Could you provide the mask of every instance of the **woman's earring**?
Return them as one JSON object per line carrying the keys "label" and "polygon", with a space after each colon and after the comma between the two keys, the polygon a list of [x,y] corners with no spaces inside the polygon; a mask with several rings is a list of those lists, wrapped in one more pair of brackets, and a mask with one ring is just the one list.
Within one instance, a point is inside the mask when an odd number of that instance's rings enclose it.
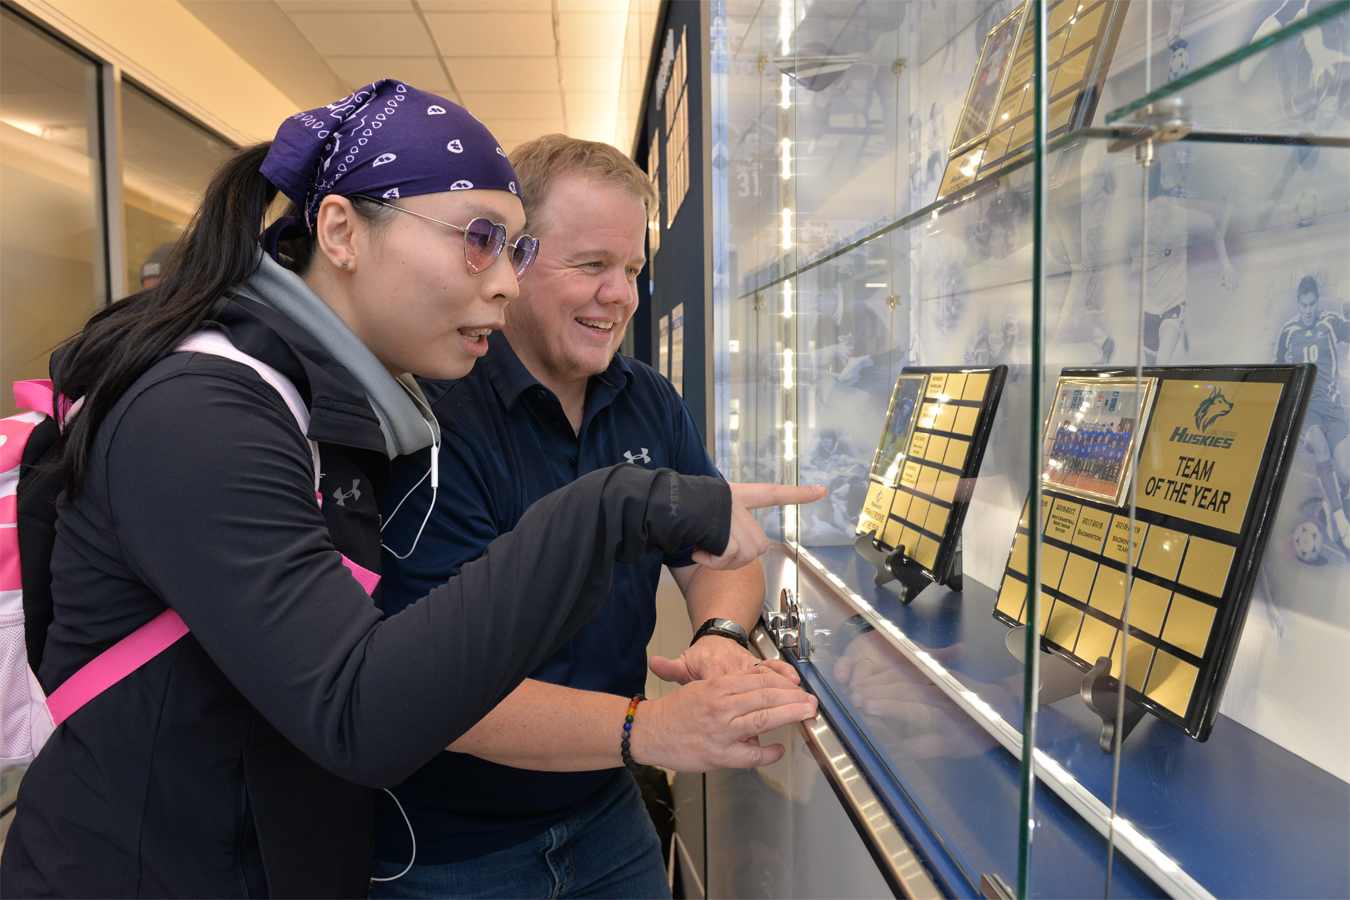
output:
{"label": "woman's earring", "polygon": [[344,261],[340,264],[342,269],[347,269],[349,264],[348,261]]}

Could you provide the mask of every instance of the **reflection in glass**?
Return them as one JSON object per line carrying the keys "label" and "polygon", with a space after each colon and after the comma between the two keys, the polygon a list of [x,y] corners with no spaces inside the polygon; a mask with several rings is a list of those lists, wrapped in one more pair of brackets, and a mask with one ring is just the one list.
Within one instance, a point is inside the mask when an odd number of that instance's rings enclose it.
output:
{"label": "reflection in glass", "polygon": [[987,37],[953,142],[953,152],[984,136],[988,131],[1019,28],[1022,10],[1018,10],[998,25]]}
{"label": "reflection in glass", "polygon": [[[1035,135],[1031,44],[1016,39],[985,141],[967,146],[977,187],[935,205],[987,39],[1019,4],[897,3],[884,0],[724,0],[724,53],[713,138],[725,151],[725,193],[714,196],[715,304],[723,304],[725,408],[716,454],[728,476],[829,484],[830,496],[802,508],[782,557],[769,582],[794,588],[818,640],[808,669],[881,759],[863,763],[914,806],[968,892],[989,872],[1010,882],[1031,859],[1032,893],[1049,896],[1115,895],[1288,890],[1344,895],[1346,865],[1282,866],[1273,854],[1240,858],[1208,851],[1229,845],[1230,823],[1288,817],[1288,843],[1346,835],[1347,590],[1350,583],[1350,389],[1347,237],[1350,29],[1344,4],[1123,3],[1112,0],[1048,0],[1046,203],[1035,204],[1034,169],[1021,150]],[[1145,497],[1130,516],[1127,463],[1141,435],[1129,415],[1136,366],[1254,365],[1317,362],[1313,401],[1297,439],[1287,442],[1291,475],[1283,498],[1268,511],[1272,538],[1263,559],[1245,559],[1232,542],[1150,518]],[[926,591],[904,606],[851,547],[867,490],[895,379],[904,367],[989,367],[1007,365],[1008,381],[979,471],[963,477],[972,508],[962,536],[964,592]],[[1180,718],[1210,677],[1205,650],[1231,631],[1243,632],[1212,740],[1200,744],[1152,713],[1137,727],[1118,760],[1100,750],[1101,723],[1081,698],[1081,679],[1023,697],[1022,657],[1009,651],[1008,628],[1026,621],[1028,571],[1040,572],[1038,631],[1088,662],[1110,658],[1109,674]],[[1133,121],[1144,97],[1204,132],[1137,148],[1085,129]],[[1020,732],[1026,708],[1038,711],[1034,855],[1018,849]],[[1077,401],[1054,390],[1062,369],[1106,365],[1130,375],[1117,404]],[[1241,565],[1260,570],[1248,620],[1229,629],[1206,598],[1222,596]],[[1101,500],[1043,494],[1029,456],[1043,438],[1048,490],[1092,488],[1124,506],[1107,516],[1078,515]],[[927,527],[934,505],[909,502],[897,516]],[[1047,530],[1038,557],[1025,520],[1033,514]],[[930,440],[922,449],[924,464],[951,448]],[[1054,422],[1030,413],[1036,391]],[[1046,276],[1038,293],[1031,288],[1035,261]],[[871,630],[844,625],[860,613]]]}
{"label": "reflection in glass", "polygon": [[134,84],[122,82],[123,168],[123,187],[125,200],[127,288],[129,294],[141,289],[141,265],[157,246],[177,240],[190,218],[214,170],[234,151],[232,145],[187,119]]}
{"label": "reflection in glass", "polygon": [[[81,326],[106,295],[103,238],[100,222],[101,172],[98,160],[98,67],[5,9],[0,12],[0,197],[0,382],[6,387],[15,380],[47,377],[49,351]],[[16,412],[11,393],[0,390],[0,416]]]}

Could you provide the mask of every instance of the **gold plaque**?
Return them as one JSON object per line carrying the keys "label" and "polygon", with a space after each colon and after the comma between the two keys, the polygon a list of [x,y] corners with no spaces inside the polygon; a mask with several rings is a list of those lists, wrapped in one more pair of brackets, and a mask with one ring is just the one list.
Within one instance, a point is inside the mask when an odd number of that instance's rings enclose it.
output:
{"label": "gold plaque", "polygon": [[[948,154],[948,164],[938,190],[938,199],[948,197],[987,177],[998,177],[1023,157],[1035,136],[1035,24],[1037,4],[1029,3],[1005,18],[986,34]],[[1051,104],[1046,116],[1047,140],[1091,122],[1125,17],[1127,0],[1078,1],[1057,4],[1049,12],[1045,63]]]}
{"label": "gold plaque", "polygon": [[887,566],[918,567],[922,576],[939,583],[957,584],[958,536],[968,502],[970,485],[981,458],[1007,370],[1002,366],[989,369],[937,371],[904,369],[896,382],[871,471],[869,493],[857,525],[859,535],[873,534],[874,550],[882,550],[888,556]]}
{"label": "gold plaque", "polygon": [[1139,462],[1138,507],[1208,525],[1233,533],[1240,531],[1284,387],[1277,382],[1168,381],[1159,393],[1153,422]]}
{"label": "gold plaque", "polygon": [[978,142],[987,136],[1002,93],[1006,75],[1019,37],[1026,8],[1025,4],[997,24],[986,36],[952,143],[951,153],[958,153]]}
{"label": "gold plaque", "polygon": [[1045,534],[1066,542],[1070,542],[1074,533],[1079,512],[1081,508],[1079,504],[1063,500],[1055,499],[1052,506],[1046,523]]}
{"label": "gold plaque", "polygon": [[895,494],[895,490],[884,485],[873,482],[869,487],[869,491],[864,506],[859,527],[862,534],[868,531],[880,531],[885,525]]}
{"label": "gold plaque", "polygon": [[[1288,453],[1302,407],[1306,407],[1314,370],[1307,365],[1194,368],[1149,367],[1141,372],[1075,370],[1060,377],[1043,437],[1045,460],[1040,495],[1044,520],[1041,577],[1045,646],[1087,670],[1109,656],[1112,678],[1125,679],[1128,697],[1200,740],[1206,739],[1217,715],[1221,689],[1231,666],[1273,517],[1274,499],[1288,473]],[[994,615],[1010,625],[1025,623],[1030,531],[1025,507],[1010,551]],[[1128,623],[1129,641],[1120,639]],[[1131,516],[1130,497],[1138,499]]]}

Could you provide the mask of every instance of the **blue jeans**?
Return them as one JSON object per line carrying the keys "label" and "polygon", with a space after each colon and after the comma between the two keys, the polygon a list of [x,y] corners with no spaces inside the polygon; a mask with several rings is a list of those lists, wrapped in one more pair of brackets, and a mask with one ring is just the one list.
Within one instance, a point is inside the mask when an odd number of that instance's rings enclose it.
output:
{"label": "blue jeans", "polygon": [[[370,898],[542,898],[671,898],[660,843],[634,779],[621,769],[600,791],[577,811],[542,834],[514,846],[481,857],[448,864],[416,865],[396,881],[371,883]],[[396,876],[405,865],[375,861],[374,877]]]}

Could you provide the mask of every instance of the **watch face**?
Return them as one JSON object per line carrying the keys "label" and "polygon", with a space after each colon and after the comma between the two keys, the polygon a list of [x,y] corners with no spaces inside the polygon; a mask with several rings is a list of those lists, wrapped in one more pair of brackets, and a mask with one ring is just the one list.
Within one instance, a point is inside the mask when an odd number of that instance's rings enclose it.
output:
{"label": "watch face", "polygon": [[737,623],[731,620],[716,618],[705,621],[697,630],[694,637],[694,641],[709,634],[721,636],[735,641],[748,648],[748,636],[744,629]]}

